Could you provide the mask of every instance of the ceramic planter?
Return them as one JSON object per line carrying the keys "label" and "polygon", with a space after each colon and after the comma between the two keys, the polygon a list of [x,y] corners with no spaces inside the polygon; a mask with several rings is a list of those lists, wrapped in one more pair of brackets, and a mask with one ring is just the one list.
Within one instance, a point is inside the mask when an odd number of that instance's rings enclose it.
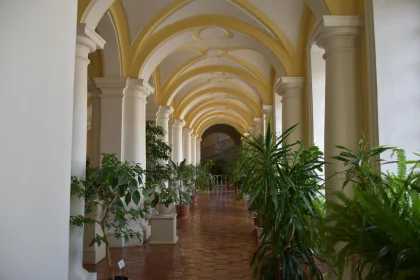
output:
{"label": "ceramic planter", "polygon": [[189,215],[189,207],[191,206],[187,205],[176,205],[176,212],[179,218],[180,217],[184,217]]}
{"label": "ceramic planter", "polygon": [[164,206],[166,205],[162,203],[158,203],[156,206],[156,209],[158,213],[158,215],[168,215],[173,213],[173,205],[172,203],[168,205],[168,207]]}

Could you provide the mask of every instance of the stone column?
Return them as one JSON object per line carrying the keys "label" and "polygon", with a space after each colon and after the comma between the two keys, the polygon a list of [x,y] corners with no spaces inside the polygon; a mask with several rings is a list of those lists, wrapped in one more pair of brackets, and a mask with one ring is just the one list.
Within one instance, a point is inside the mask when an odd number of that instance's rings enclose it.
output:
{"label": "stone column", "polygon": [[[94,31],[83,24],[78,26],[77,30],[74,86],[73,109],[72,149],[71,174],[79,178],[84,178],[86,171],[87,119],[87,68],[89,63],[88,54],[94,51],[98,48],[104,48],[105,41]],[[84,227],[71,226],[69,240],[69,280],[84,279],[96,279],[96,274],[90,274],[82,267],[83,261],[83,239]],[[84,200],[78,198],[74,195],[71,199],[70,210],[70,215],[74,216],[79,215],[84,215]]]}
{"label": "stone column", "polygon": [[282,96],[282,130],[284,131],[288,129],[294,125],[298,124],[294,131],[290,135],[286,141],[290,144],[305,140],[304,139],[303,106],[304,78],[300,77],[282,77],[280,81],[280,85],[277,93]]}
{"label": "stone column", "polygon": [[172,150],[170,154],[170,158],[173,159],[173,127],[175,119],[169,118],[168,125],[168,143]]}
{"label": "stone column", "polygon": [[156,124],[162,127],[165,132],[165,135],[162,137],[162,141],[166,142],[164,143],[169,143],[169,117],[172,112],[173,112],[173,108],[170,106],[159,106],[159,109],[157,113],[156,114]]}
{"label": "stone column", "polygon": [[201,162],[201,146],[202,138],[197,137],[196,140],[196,165],[200,164]]}
{"label": "stone column", "polygon": [[90,165],[93,167],[100,167],[100,145],[101,123],[101,101],[100,94],[101,96],[101,91],[96,85],[93,79],[88,80],[88,88],[92,95],[92,109],[91,124],[90,153],[89,157],[90,161]]}
{"label": "stone column", "polygon": [[123,111],[124,118],[123,119],[123,160],[130,162],[139,163],[144,170],[146,167],[146,106],[147,102],[146,99],[154,90],[145,80],[132,79],[128,79],[126,88],[124,92]]}
{"label": "stone column", "polygon": [[183,149],[184,159],[186,160],[186,164],[191,164],[191,136],[193,129],[191,128],[184,128],[183,135]]}
{"label": "stone column", "polygon": [[[359,38],[363,24],[363,20],[357,17],[324,16],[322,23],[316,30],[317,33],[316,42],[318,46],[325,49],[324,57],[326,64],[325,125],[325,145],[324,149],[326,162],[334,163],[325,165],[325,177],[328,178],[333,174],[344,169],[342,164],[331,159],[331,156],[338,154],[337,144],[355,150],[362,135],[360,107],[360,74],[358,62],[359,58]],[[331,192],[342,190],[342,181],[341,176],[336,176],[326,181],[326,199],[332,199]],[[353,190],[349,187],[344,189],[350,196]]]}
{"label": "stone column", "polygon": [[[336,200],[336,196],[332,193],[339,191],[344,191],[349,197],[353,196],[353,190],[351,185],[342,190],[343,176],[336,176],[328,178],[333,174],[343,171],[345,168],[342,163],[332,159],[331,157],[338,154],[339,150],[336,147],[336,145],[344,146],[352,150],[356,150],[362,134],[360,104],[360,69],[358,64],[359,58],[359,39],[363,20],[357,17],[343,16],[324,16],[322,21],[315,31],[317,45],[325,50],[324,58],[326,65],[325,120],[325,140],[324,144],[325,160],[331,164],[325,165],[325,177],[330,179],[326,180],[326,200]],[[353,279],[349,268],[348,273],[345,273],[343,279]],[[330,273],[330,279],[337,279],[333,273]],[[336,249],[338,252],[343,245],[337,245]],[[331,212],[327,208],[327,215]]]}
{"label": "stone column", "polygon": [[115,153],[118,159],[123,160],[123,141],[122,137],[123,129],[123,106],[124,90],[127,84],[127,78],[113,77],[103,77],[99,78],[94,78],[97,87],[101,89],[101,116],[100,153],[112,154]]}
{"label": "stone column", "polygon": [[196,149],[196,144],[197,134],[193,133],[191,136],[191,164],[196,165],[196,157],[197,159],[196,154],[197,150]]}
{"label": "stone column", "polygon": [[175,119],[174,121],[173,128],[173,146],[172,159],[175,163],[179,163],[184,159],[183,152],[183,127],[185,126],[185,122],[183,120],[179,120]]}
{"label": "stone column", "polygon": [[273,109],[272,105],[264,105],[262,106],[263,116],[263,134],[265,135],[269,121],[271,126],[271,131],[274,131],[273,124],[274,126],[272,114],[273,114]]}
{"label": "stone column", "polygon": [[262,120],[262,118],[254,118],[254,131],[255,135],[262,135],[263,131]]}

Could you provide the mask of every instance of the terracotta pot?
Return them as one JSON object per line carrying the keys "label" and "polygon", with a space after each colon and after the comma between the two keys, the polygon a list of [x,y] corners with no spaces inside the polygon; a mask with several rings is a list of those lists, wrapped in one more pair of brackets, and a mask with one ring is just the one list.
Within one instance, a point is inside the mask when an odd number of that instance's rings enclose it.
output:
{"label": "terracotta pot", "polygon": [[180,217],[184,217],[189,215],[189,207],[191,206],[187,205],[176,205],[176,212],[179,218]]}

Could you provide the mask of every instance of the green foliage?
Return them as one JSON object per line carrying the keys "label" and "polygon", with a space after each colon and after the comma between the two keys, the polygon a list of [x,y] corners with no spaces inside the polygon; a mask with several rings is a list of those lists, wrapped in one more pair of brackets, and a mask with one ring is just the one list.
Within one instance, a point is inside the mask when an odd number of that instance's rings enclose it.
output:
{"label": "green foliage", "polygon": [[[391,280],[420,279],[419,261],[420,257],[420,182],[419,175],[416,171],[417,163],[411,170],[407,176],[404,165],[408,163],[403,152],[396,150],[398,157],[398,174],[376,172],[370,166],[375,157],[392,148],[381,146],[367,149],[362,137],[357,152],[353,152],[346,148],[340,146],[341,154],[335,158],[352,167],[346,171],[346,180],[343,187],[354,187],[354,198],[349,197],[340,192],[336,194],[339,200],[327,202],[327,206],[331,211],[326,228],[327,234],[327,251],[339,269],[339,278],[342,278],[345,268],[349,266],[355,272],[358,279]],[[339,252],[334,251],[338,244],[343,244]]]}
{"label": "green foliage", "polygon": [[174,189],[165,187],[156,187],[153,194],[154,198],[152,201],[151,206],[155,208],[158,203],[162,203],[167,207],[171,204],[175,202],[177,194]]}
{"label": "green foliage", "polygon": [[202,162],[195,167],[194,175],[195,177],[195,187],[202,191],[206,191],[211,190],[214,184],[214,180],[212,175],[210,171],[214,163],[210,160],[203,160]]}
{"label": "green foliage", "polygon": [[156,185],[162,186],[163,182],[168,181],[170,177],[171,171],[169,166],[160,164],[159,161],[169,161],[170,157],[171,147],[166,143],[161,140],[161,137],[165,135],[165,131],[153,121],[146,121],[146,159],[147,157],[146,166],[146,186],[149,190],[153,189]]}
{"label": "green foliage", "polygon": [[[131,229],[129,223],[144,217],[144,210],[139,205],[141,195],[139,187],[142,183],[142,179],[144,172],[140,165],[126,162],[121,162],[112,154],[104,154],[102,161],[101,168],[87,168],[85,179],[80,179],[72,176],[71,187],[71,194],[79,197],[85,200],[85,212],[86,216],[79,215],[70,217],[71,224],[77,226],[82,227],[86,224],[92,224],[97,223],[101,227],[103,235],[96,235],[91,241],[90,246],[96,243],[99,247],[104,242],[107,247],[107,255],[110,265],[111,259],[109,252],[108,232],[112,229],[116,238],[123,238],[124,242],[128,242],[129,238],[134,238],[141,239],[140,233]],[[113,278],[112,270],[110,266],[110,276]]]}
{"label": "green foliage", "polygon": [[194,180],[194,166],[186,164],[186,160],[185,159],[178,164],[170,160],[169,164],[172,175],[169,182],[170,186],[175,190],[177,194],[177,198],[176,202],[180,205],[184,205],[193,203],[190,197],[192,193],[193,184]]}
{"label": "green foliage", "polygon": [[243,181],[242,193],[250,195],[250,205],[254,204],[263,216],[263,225],[262,242],[254,255],[251,263],[254,267],[255,279],[273,279],[277,274],[281,266],[281,279],[309,279],[304,271],[309,271],[310,278],[322,279],[321,273],[317,267],[315,262],[318,257],[317,248],[322,248],[315,236],[317,232],[311,229],[322,223],[324,214],[319,204],[323,202],[319,198],[324,187],[323,181],[316,171],[322,170],[324,163],[322,159],[322,153],[315,145],[306,149],[302,143],[287,144],[286,140],[295,127],[290,128],[278,137],[271,133],[271,124],[269,124],[264,138],[252,136],[248,138],[243,138],[244,143],[240,157],[241,165],[236,171],[236,178],[243,176]]}

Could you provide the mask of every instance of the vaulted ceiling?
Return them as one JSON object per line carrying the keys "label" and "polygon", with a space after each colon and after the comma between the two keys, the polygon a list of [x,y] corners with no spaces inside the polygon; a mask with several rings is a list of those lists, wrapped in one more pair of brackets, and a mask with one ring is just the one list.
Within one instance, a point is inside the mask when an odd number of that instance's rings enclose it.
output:
{"label": "vaulted ceiling", "polygon": [[[155,105],[170,105],[175,109],[171,117],[185,120],[188,126],[201,133],[210,125],[220,123],[230,124],[243,132],[254,125],[253,120],[262,116],[262,105],[273,105],[273,88],[279,77],[304,75],[304,67],[303,63],[309,26],[315,22],[316,18],[307,3],[322,0],[132,0],[101,0],[112,4],[109,9],[98,22],[97,33],[106,40],[106,45],[100,58],[101,74],[106,77],[127,77],[147,80],[155,89]],[[80,13],[81,22],[100,0],[80,0],[79,8],[86,11]],[[94,58],[92,67],[98,67]]]}

